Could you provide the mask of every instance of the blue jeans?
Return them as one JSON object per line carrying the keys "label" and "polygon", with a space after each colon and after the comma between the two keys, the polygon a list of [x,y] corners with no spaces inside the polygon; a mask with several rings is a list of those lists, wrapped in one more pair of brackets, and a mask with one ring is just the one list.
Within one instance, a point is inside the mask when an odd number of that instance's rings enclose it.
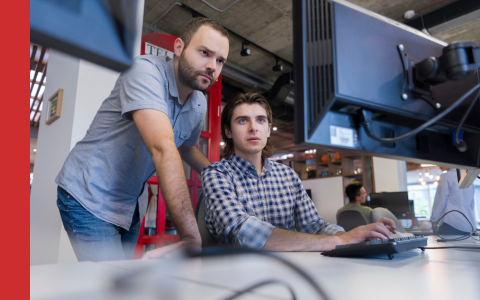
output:
{"label": "blue jeans", "polygon": [[85,209],[81,204],[62,188],[58,186],[57,193],[57,205],[59,209],[63,224],[73,248],[76,256],[79,261],[96,261],[117,260],[132,259],[140,228],[138,202],[134,213],[131,226],[128,231],[120,227],[102,220],[98,218]]}

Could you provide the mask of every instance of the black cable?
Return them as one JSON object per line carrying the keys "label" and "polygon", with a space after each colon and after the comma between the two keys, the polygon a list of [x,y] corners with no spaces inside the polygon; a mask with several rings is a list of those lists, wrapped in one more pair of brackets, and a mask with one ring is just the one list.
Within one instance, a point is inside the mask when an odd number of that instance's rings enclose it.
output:
{"label": "black cable", "polygon": [[363,125],[366,133],[369,137],[376,141],[387,143],[391,143],[398,142],[417,134],[425,129],[442,118],[456,108],[469,96],[476,90],[480,87],[480,84],[478,84],[471,89],[441,113],[436,116],[415,129],[405,134],[398,137],[392,138],[380,138],[373,135],[372,127],[372,113],[368,111],[362,109],[361,112],[360,117],[362,120],[361,124]]}
{"label": "black cable", "polygon": [[458,246],[448,246],[446,247],[423,247],[421,248],[430,250],[437,249],[472,249],[476,251],[479,251],[480,250],[480,246],[478,249],[472,247]]}
{"label": "black cable", "polygon": [[440,235],[438,235],[439,239],[437,242],[457,241],[459,241],[467,239],[472,235],[470,234],[476,231],[473,225],[470,221],[461,211],[455,210],[451,210],[443,215],[436,223],[438,224],[444,217],[450,213],[455,212],[457,212],[464,216],[464,217],[468,222],[470,225],[472,230],[471,233],[467,234],[468,235],[461,235],[460,237],[452,239],[448,239],[443,237]]}
{"label": "black cable", "polygon": [[292,296],[292,300],[296,300],[297,299],[295,294],[292,288],[286,283],[282,281],[271,279],[273,280],[268,280],[260,282],[242,290],[237,292],[237,293],[229,297],[224,299],[225,300],[232,300],[237,298],[244,294],[253,290],[259,287],[271,284],[281,284],[285,286],[290,292]]}
{"label": "black cable", "polygon": [[466,143],[463,139],[459,141],[459,133],[462,126],[473,107],[480,96],[480,91],[479,91],[464,114],[461,120],[456,129],[455,139],[456,141],[456,148],[461,152],[465,152],[468,148]]}
{"label": "black cable", "polygon": [[225,246],[223,247],[209,247],[203,248],[201,252],[195,251],[189,251],[187,252],[190,257],[209,257],[230,255],[249,254],[254,254],[266,256],[270,258],[274,259],[284,264],[295,271],[302,277],[311,285],[321,298],[326,300],[330,299],[329,297],[315,281],[312,277],[295,264],[271,252],[264,251],[247,248],[239,247],[233,247]]}

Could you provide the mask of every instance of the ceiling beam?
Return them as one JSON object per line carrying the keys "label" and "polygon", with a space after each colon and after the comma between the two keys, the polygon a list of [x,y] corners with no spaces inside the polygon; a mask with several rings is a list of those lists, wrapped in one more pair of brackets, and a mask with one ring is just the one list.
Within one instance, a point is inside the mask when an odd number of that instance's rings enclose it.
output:
{"label": "ceiling beam", "polygon": [[480,0],[460,0],[449,4],[429,13],[411,20],[407,21],[405,24],[419,30],[431,28],[460,17],[464,15],[480,9]]}

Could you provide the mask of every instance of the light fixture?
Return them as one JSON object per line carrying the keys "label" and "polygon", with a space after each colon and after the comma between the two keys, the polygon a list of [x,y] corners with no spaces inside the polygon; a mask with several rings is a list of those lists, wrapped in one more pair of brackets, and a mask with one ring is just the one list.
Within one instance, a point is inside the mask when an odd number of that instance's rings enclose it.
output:
{"label": "light fixture", "polygon": [[34,150],[33,148],[33,152],[36,153],[37,151],[36,147]]}
{"label": "light fixture", "polygon": [[245,46],[250,44],[249,42],[245,41],[243,42],[242,43],[242,49],[240,54],[242,55],[240,56],[249,56],[251,54],[251,50],[249,48],[245,48]]}
{"label": "light fixture", "polygon": [[438,182],[436,180],[434,183],[434,186],[438,186]]}
{"label": "light fixture", "polygon": [[419,178],[419,181],[422,182],[425,180],[423,178]]}
{"label": "light fixture", "polygon": [[433,179],[433,175],[429,175],[429,179]]}
{"label": "light fixture", "polygon": [[447,173],[447,171],[443,171],[443,173]]}
{"label": "light fixture", "polygon": [[427,171],[428,172],[425,172],[424,176],[427,177],[431,176],[429,175],[431,174]]}
{"label": "light fixture", "polygon": [[276,63],[276,65],[272,67],[272,70],[275,72],[279,72],[283,71],[283,66],[279,64],[279,58],[277,57],[275,57]]}
{"label": "light fixture", "polygon": [[430,164],[422,164],[420,165],[423,169],[423,167],[436,167],[436,165]]}
{"label": "light fixture", "polygon": [[419,175],[421,176],[422,174],[420,171]]}
{"label": "light fixture", "polygon": [[422,185],[426,185],[426,182],[424,181],[421,182]]}
{"label": "light fixture", "polygon": [[440,176],[438,175],[437,174],[435,178],[437,181],[440,180]]}
{"label": "light fixture", "polygon": [[404,18],[408,20],[409,19],[413,18],[415,15],[415,11],[413,10],[409,10],[404,13]]}
{"label": "light fixture", "polygon": [[225,144],[222,140],[220,143],[220,146],[224,146]]}
{"label": "light fixture", "polygon": [[272,129],[273,131],[277,131],[278,128],[277,127],[273,127]]}

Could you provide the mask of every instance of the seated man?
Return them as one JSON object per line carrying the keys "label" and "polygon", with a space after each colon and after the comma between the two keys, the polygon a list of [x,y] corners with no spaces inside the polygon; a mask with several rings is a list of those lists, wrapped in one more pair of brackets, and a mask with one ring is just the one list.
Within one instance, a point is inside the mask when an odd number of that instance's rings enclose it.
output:
{"label": "seated man", "polygon": [[371,219],[370,215],[372,208],[360,205],[366,202],[367,194],[362,184],[358,182],[354,182],[346,187],[346,193],[349,199],[349,203],[338,210],[336,217],[338,221],[339,214],[344,211],[358,211],[364,215],[368,223],[371,223]]}
{"label": "seated man", "polygon": [[224,150],[225,158],[203,169],[202,174],[202,184],[205,198],[206,218],[206,225],[211,233],[220,243],[238,245],[251,248],[282,251],[322,251],[334,249],[338,245],[362,242],[367,239],[386,239],[391,237],[391,232],[395,233],[395,223],[385,218],[376,223],[358,227],[352,231],[344,232],[343,228],[334,224],[328,224],[320,217],[312,201],[308,196],[297,174],[286,166],[267,159],[271,155],[272,149],[269,138],[272,121],[272,111],[266,99],[258,93],[236,94],[224,108],[221,117],[221,133],[226,145]]}

